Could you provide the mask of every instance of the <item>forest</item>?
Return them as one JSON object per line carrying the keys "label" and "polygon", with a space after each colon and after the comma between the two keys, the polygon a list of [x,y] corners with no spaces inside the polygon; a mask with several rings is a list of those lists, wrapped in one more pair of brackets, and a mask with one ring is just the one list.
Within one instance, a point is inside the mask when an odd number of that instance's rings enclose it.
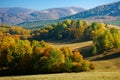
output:
{"label": "forest", "polygon": [[92,40],[94,44],[93,50],[91,55],[96,55],[106,51],[120,47],[120,34],[119,30],[113,27],[109,27],[109,25],[102,23],[95,22],[91,23],[88,22],[84,20],[66,20],[64,21],[58,22],[57,24],[53,24],[49,26],[45,26],[39,29],[33,30],[28,30],[18,26],[11,26],[3,24],[0,24],[0,73],[3,74],[9,75],[16,74],[31,74],[42,73],[40,74],[47,73],[53,73],[72,72],[78,72],[85,71],[94,70],[96,66],[90,61],[84,59],[80,51],[76,50],[72,50],[68,47],[54,48],[52,47],[47,43],[44,41],[47,40],[52,39],[53,41],[62,40],[67,40],[67,41],[71,40],[84,41],[88,41]]}

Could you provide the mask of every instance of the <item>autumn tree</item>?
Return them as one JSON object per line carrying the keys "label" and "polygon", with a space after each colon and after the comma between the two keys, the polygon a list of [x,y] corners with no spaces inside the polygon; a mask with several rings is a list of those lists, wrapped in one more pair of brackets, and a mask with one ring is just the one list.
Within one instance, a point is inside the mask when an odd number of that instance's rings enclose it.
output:
{"label": "autumn tree", "polygon": [[118,30],[114,28],[111,28],[110,31],[112,35],[114,40],[113,44],[115,48],[116,48],[120,47],[120,34]]}
{"label": "autumn tree", "polygon": [[46,67],[47,67],[48,72],[60,72],[61,71],[61,67],[60,66],[65,62],[64,57],[64,56],[60,50],[58,50],[51,48],[50,51],[47,61]]}
{"label": "autumn tree", "polygon": [[0,64],[2,67],[7,66],[8,66],[9,63],[12,62],[13,59],[12,54],[16,51],[15,48],[16,48],[15,41],[13,38],[6,38],[3,40],[1,40],[0,47]]}

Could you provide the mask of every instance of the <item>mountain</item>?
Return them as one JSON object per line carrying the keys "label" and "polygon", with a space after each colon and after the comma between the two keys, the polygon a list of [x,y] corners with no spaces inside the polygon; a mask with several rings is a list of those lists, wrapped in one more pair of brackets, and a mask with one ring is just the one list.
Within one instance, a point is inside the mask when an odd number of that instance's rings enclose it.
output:
{"label": "mountain", "polygon": [[61,17],[64,17],[70,15],[77,14],[79,12],[85,11],[85,9],[77,7],[68,7],[64,8],[58,8],[48,9],[41,11],[44,13],[50,13],[50,15],[51,15],[53,19],[57,19]]}
{"label": "mountain", "polygon": [[103,21],[103,22],[107,20],[107,21],[114,20],[116,20],[119,16],[120,18],[120,1],[116,2],[104,5],[93,8],[82,12],[78,13],[74,15],[68,16],[60,19],[60,20],[69,19],[87,19],[89,21],[95,20],[102,21]]}
{"label": "mountain", "polygon": [[16,7],[12,8],[0,8],[0,23],[15,25],[23,22],[33,21],[46,20],[53,20],[58,19],[58,18],[72,15],[82,11],[85,11],[85,9],[77,7],[73,7],[61,8],[57,8],[42,10],[41,11],[29,9],[22,8]]}
{"label": "mountain", "polygon": [[13,24],[11,25],[16,24],[20,22],[24,22],[26,20],[24,19],[28,19],[26,18],[30,16],[27,15],[35,10],[28,9],[16,7],[14,8],[0,8],[0,22],[6,24]]}

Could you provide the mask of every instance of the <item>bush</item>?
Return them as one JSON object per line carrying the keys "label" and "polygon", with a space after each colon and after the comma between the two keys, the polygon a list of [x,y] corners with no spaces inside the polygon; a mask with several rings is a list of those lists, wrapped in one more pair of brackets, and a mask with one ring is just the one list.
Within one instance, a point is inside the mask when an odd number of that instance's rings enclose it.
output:
{"label": "bush", "polygon": [[95,64],[91,63],[90,62],[90,66],[89,66],[91,70],[94,70],[96,68]]}

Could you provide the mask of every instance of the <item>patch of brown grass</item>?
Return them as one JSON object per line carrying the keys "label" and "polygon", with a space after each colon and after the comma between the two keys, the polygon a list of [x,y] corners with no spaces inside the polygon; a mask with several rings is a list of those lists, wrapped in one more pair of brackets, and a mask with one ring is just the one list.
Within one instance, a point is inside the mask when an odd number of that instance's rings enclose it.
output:
{"label": "patch of brown grass", "polygon": [[20,76],[14,76],[8,77],[10,76],[4,77],[0,77],[0,80],[120,80],[120,72],[82,72],[80,73],[66,73],[56,74],[52,74],[38,75],[34,75]]}
{"label": "patch of brown grass", "polygon": [[60,42],[61,43],[57,42],[48,42],[52,47],[57,48],[68,47],[72,49],[72,50],[75,49],[83,47],[92,45],[93,44],[92,41],[87,41],[85,42],[79,42],[75,43],[67,42],[68,43]]}

